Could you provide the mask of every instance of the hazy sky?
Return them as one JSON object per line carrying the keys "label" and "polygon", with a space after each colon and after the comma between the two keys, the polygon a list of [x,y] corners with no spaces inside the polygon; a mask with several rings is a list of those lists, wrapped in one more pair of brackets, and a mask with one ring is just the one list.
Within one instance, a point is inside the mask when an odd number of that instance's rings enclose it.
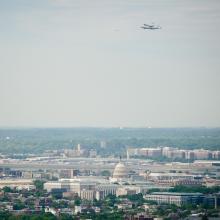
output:
{"label": "hazy sky", "polygon": [[[161,127],[192,126],[220,126],[220,0],[88,0],[0,0],[0,126],[150,126]],[[162,30],[144,30],[139,27],[143,24],[153,22],[161,26]]]}

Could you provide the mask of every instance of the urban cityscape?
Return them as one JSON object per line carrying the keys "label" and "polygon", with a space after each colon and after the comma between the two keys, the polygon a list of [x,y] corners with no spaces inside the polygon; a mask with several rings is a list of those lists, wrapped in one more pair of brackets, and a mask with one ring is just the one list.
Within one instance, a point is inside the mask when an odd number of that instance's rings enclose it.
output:
{"label": "urban cityscape", "polygon": [[[164,133],[171,129],[128,128],[96,129],[89,128],[85,129],[68,129],[68,132],[79,133],[83,132],[87,136],[89,132],[94,131],[94,137],[101,136],[100,138],[83,144],[79,143],[74,145],[70,139],[68,147],[53,149],[48,146],[46,150],[37,153],[27,146],[26,153],[15,154],[10,151],[0,154],[0,186],[1,214],[3,219],[12,216],[32,216],[36,218],[67,219],[173,219],[219,219],[220,197],[220,151],[218,146],[202,148],[188,149],[185,145],[181,148],[164,146],[128,146],[125,142],[120,155],[114,151],[114,142],[108,138],[108,133],[121,132],[121,142],[127,139],[126,135],[138,132],[147,132]],[[1,131],[0,149],[8,142],[8,146],[14,142],[26,144],[27,134],[35,140],[33,132],[37,134],[39,139],[45,133],[45,129],[33,129],[17,130],[5,129]],[[220,128],[208,129],[195,129],[201,135],[205,130],[210,139],[216,138],[215,133]],[[171,133],[177,130],[184,135],[192,133],[191,129],[174,129]],[[62,136],[67,133],[67,129],[56,131],[58,136]],[[103,139],[104,132],[107,139]],[[27,143],[31,144],[30,139]],[[206,149],[213,148],[213,150]]]}
{"label": "urban cityscape", "polygon": [[50,0],[0,0],[0,220],[220,220],[220,0]]}

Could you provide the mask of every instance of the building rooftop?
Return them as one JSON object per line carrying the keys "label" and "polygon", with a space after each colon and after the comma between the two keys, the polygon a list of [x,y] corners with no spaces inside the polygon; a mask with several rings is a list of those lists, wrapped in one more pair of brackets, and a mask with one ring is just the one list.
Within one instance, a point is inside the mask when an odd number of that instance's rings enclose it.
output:
{"label": "building rooftop", "polygon": [[184,196],[195,196],[204,195],[201,193],[185,193],[171,192],[154,192],[150,194],[153,195],[169,195]]}

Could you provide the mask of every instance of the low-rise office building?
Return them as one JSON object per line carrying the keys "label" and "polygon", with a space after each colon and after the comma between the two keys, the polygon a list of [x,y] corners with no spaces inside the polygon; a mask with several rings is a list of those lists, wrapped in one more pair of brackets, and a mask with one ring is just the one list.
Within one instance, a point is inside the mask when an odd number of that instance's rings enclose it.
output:
{"label": "low-rise office building", "polygon": [[11,188],[24,189],[29,189],[27,190],[35,189],[35,184],[34,186],[33,180],[29,179],[2,179],[4,180],[0,180],[0,189],[4,188],[6,186]]}
{"label": "low-rise office building", "polygon": [[178,193],[166,192],[162,192],[158,193],[157,192],[147,195],[145,195],[144,198],[149,201],[154,201],[160,204],[166,203],[167,204],[174,204],[178,206],[181,206],[187,204],[199,204],[203,203],[204,197],[205,196],[201,193]]}
{"label": "low-rise office building", "polygon": [[116,192],[116,196],[129,195],[137,194],[141,192],[141,191],[140,187],[130,186],[126,186],[118,188]]}

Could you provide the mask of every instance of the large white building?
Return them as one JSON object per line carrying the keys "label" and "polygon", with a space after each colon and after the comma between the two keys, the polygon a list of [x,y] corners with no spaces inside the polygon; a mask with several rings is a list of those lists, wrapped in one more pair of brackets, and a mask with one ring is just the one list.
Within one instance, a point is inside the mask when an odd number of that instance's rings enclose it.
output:
{"label": "large white building", "polygon": [[4,180],[0,180],[0,189],[4,188],[6,186],[12,188],[23,189],[32,190],[30,189],[35,189],[35,186],[32,179],[2,179]]}
{"label": "large white building", "polygon": [[116,196],[129,195],[137,194],[141,192],[141,188],[136,186],[123,186],[119,188],[118,188],[116,192]]}
{"label": "large white building", "polygon": [[111,194],[115,195],[118,187],[118,185],[114,184],[110,184],[105,181],[106,180],[100,181],[101,180],[95,181],[96,180],[91,181],[91,178],[85,178],[81,179],[60,179],[59,181],[49,182],[45,183],[43,188],[49,192],[51,192],[58,189],[64,190],[68,192],[72,192],[78,194],[82,199],[91,200],[95,198],[100,199],[104,199],[107,195]]}
{"label": "large white building", "polygon": [[163,156],[168,158],[177,159],[201,160],[202,159],[220,159],[220,151],[214,151],[202,149],[198,149],[190,150],[182,149],[171,147],[157,147],[153,148],[131,148],[127,149],[128,154],[129,152],[129,157],[132,156],[143,156],[151,158],[156,158],[160,156]]}
{"label": "large white building", "polygon": [[110,182],[114,183],[119,182],[117,183],[121,182],[125,182],[128,181],[129,177],[127,169],[125,165],[120,160],[120,162],[116,164],[115,169],[114,169],[112,178],[110,178]]}
{"label": "large white building", "polygon": [[122,162],[119,162],[116,166],[113,173],[113,178],[118,179],[126,178],[128,177],[127,170],[125,166]]}
{"label": "large white building", "polygon": [[89,200],[93,200],[94,199],[96,194],[94,190],[88,190],[84,189],[80,191],[80,198],[82,199]]}
{"label": "large white building", "polygon": [[84,189],[87,190],[94,190],[96,185],[96,182],[94,182],[84,179],[85,180],[77,179],[61,179],[58,181],[53,181],[44,183],[44,189],[51,193],[52,189],[65,189],[66,191],[78,193],[76,194],[80,195],[80,191]]}
{"label": "large white building", "polygon": [[100,199],[104,198],[108,195],[110,194],[115,195],[117,190],[119,187],[119,185],[113,184],[100,184],[102,185],[97,185],[96,187],[96,191],[101,193],[98,194],[96,195],[101,197]]}

